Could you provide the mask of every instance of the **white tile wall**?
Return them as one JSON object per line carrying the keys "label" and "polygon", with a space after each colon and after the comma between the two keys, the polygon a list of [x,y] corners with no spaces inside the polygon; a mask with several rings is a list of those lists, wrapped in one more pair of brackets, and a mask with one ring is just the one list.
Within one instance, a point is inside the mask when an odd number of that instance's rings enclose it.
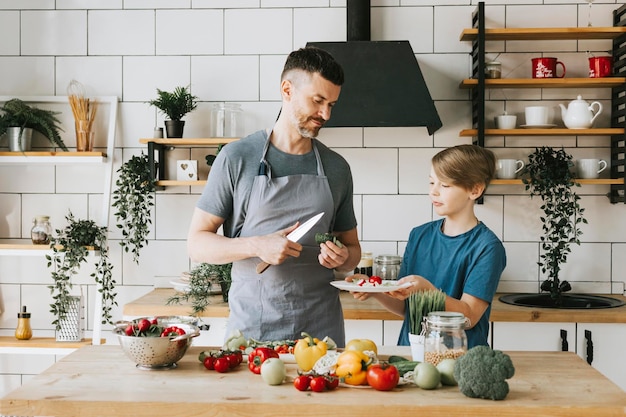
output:
{"label": "white tile wall", "polygon": [[[88,95],[114,95],[120,98],[114,167],[118,169],[122,161],[147,150],[137,139],[151,137],[155,126],[162,126],[164,116],[145,103],[156,96],[156,88],[167,90],[186,84],[201,101],[197,110],[186,117],[185,137],[207,136],[211,103],[232,102],[242,104],[244,133],[272,126],[280,107],[279,76],[287,53],[309,41],[342,41],[346,39],[346,0],[29,0],[0,0],[0,95],[65,95],[68,82],[75,78],[85,85]],[[469,26],[477,0],[372,0],[372,39],[410,41],[444,126],[431,137],[424,128],[340,128],[323,130],[319,139],[342,154],[351,165],[355,186],[354,205],[364,251],[402,254],[410,228],[435,218],[427,194],[430,157],[441,148],[471,141],[457,134],[472,123],[468,91],[459,89],[459,81],[470,73],[470,44],[458,41],[461,30]],[[50,214],[54,227],[62,227],[69,208],[79,217],[97,218],[101,210],[99,185],[102,171],[83,172],[80,167],[0,166],[0,239],[28,239],[33,215]],[[121,232],[110,227],[110,249],[118,291],[118,304],[112,315],[121,319],[123,305],[151,290],[156,278],[174,277],[189,268],[185,242],[190,216],[202,187],[174,187],[157,193],[148,246],[142,250],[139,266],[117,244]],[[626,281],[626,249],[624,205],[611,205],[605,196],[607,186],[583,186],[580,191],[589,224],[583,226],[582,245],[574,247],[564,272],[576,291],[623,293]],[[509,262],[499,287],[501,291],[536,291],[542,278],[539,269],[539,201],[529,199],[523,187],[492,186],[476,214],[504,241]],[[28,304],[37,335],[53,335],[49,305],[50,272],[44,259],[0,257],[0,335],[12,335],[20,305]],[[542,53],[556,56],[566,64],[569,76],[586,76],[587,50],[600,54],[612,47],[608,41],[489,42],[488,57],[502,61],[505,76],[527,77],[531,58]],[[587,26],[588,4],[577,0],[488,0],[487,7],[488,27],[558,26]],[[555,111],[555,121],[560,121],[559,103],[569,103],[580,90],[491,90],[487,114],[514,113],[522,124],[524,106],[548,101]],[[576,157],[609,158],[607,138],[549,138],[551,146],[563,146]],[[490,138],[487,143],[499,156],[525,159],[535,146],[544,145],[548,139]],[[22,363],[25,359],[0,357],[0,395],[35,374],[56,358],[30,369],[28,363],[19,366],[20,375],[7,375],[5,363]],[[590,13],[593,26],[610,26],[611,12],[623,2],[612,0],[595,0]],[[208,150],[171,150],[173,159],[203,159]],[[609,104],[610,91],[584,90],[583,98]],[[96,291],[91,285],[86,289],[88,322]],[[62,135],[68,146],[75,143],[72,127]],[[77,283],[91,283],[86,269],[76,279]],[[597,122],[608,125],[608,106]],[[71,126],[71,114],[62,114],[63,126]],[[393,329],[384,339],[394,339],[398,329]],[[34,144],[45,147],[45,141],[37,137]]]}

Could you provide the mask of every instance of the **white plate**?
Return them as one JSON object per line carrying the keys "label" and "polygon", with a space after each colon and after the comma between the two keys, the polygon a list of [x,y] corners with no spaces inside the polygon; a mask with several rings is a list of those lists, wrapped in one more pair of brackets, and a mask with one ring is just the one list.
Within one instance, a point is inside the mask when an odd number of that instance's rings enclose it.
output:
{"label": "white plate", "polygon": [[547,129],[552,128],[558,126],[555,124],[547,124],[543,125],[521,125],[520,127],[528,129]]}
{"label": "white plate", "polygon": [[185,281],[176,279],[169,282],[177,292],[184,293],[186,293],[190,291],[189,283]]}
{"label": "white plate", "polygon": [[349,291],[353,292],[374,293],[381,293],[393,291],[402,288],[406,288],[411,286],[410,282],[405,283],[401,285],[397,285],[397,281],[391,280],[383,280],[381,285],[375,286],[360,286],[355,282],[350,282],[343,280],[340,280],[329,283],[332,285],[341,290]]}

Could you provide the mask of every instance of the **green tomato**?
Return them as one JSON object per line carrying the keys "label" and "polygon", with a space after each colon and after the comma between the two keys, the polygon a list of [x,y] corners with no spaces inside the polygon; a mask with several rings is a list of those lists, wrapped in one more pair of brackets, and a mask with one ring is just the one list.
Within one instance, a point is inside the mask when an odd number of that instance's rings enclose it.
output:
{"label": "green tomato", "polygon": [[261,368],[261,375],[263,379],[267,384],[272,385],[281,385],[286,377],[286,370],[284,362],[280,359],[276,358],[268,358],[262,363]]}

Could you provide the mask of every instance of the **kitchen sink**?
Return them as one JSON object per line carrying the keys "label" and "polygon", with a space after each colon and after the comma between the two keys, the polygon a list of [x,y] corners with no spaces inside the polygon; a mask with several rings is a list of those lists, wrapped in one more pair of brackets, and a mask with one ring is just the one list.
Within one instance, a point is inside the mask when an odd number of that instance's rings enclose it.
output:
{"label": "kitchen sink", "polygon": [[626,302],[622,300],[610,297],[593,295],[579,294],[562,294],[562,303],[558,306],[548,293],[519,293],[517,294],[511,294],[500,296],[498,299],[504,303],[518,306],[527,307],[553,308],[568,309],[599,309],[619,307],[626,304]]}

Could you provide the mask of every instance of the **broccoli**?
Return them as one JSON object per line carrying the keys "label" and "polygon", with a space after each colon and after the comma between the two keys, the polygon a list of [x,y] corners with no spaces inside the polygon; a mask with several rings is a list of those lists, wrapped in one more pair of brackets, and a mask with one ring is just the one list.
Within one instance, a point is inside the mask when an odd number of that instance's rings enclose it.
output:
{"label": "broccoli", "polygon": [[506,379],[513,377],[515,370],[510,357],[506,354],[498,350],[493,350],[488,346],[480,345],[470,349],[462,356],[457,359],[454,368],[454,376],[462,393],[468,397],[501,400],[505,398],[510,390]]}
{"label": "broccoli", "polygon": [[316,243],[319,244],[323,243],[327,241],[331,241],[340,248],[344,247],[343,246],[343,245],[333,234],[329,233],[316,233],[315,238]]}

